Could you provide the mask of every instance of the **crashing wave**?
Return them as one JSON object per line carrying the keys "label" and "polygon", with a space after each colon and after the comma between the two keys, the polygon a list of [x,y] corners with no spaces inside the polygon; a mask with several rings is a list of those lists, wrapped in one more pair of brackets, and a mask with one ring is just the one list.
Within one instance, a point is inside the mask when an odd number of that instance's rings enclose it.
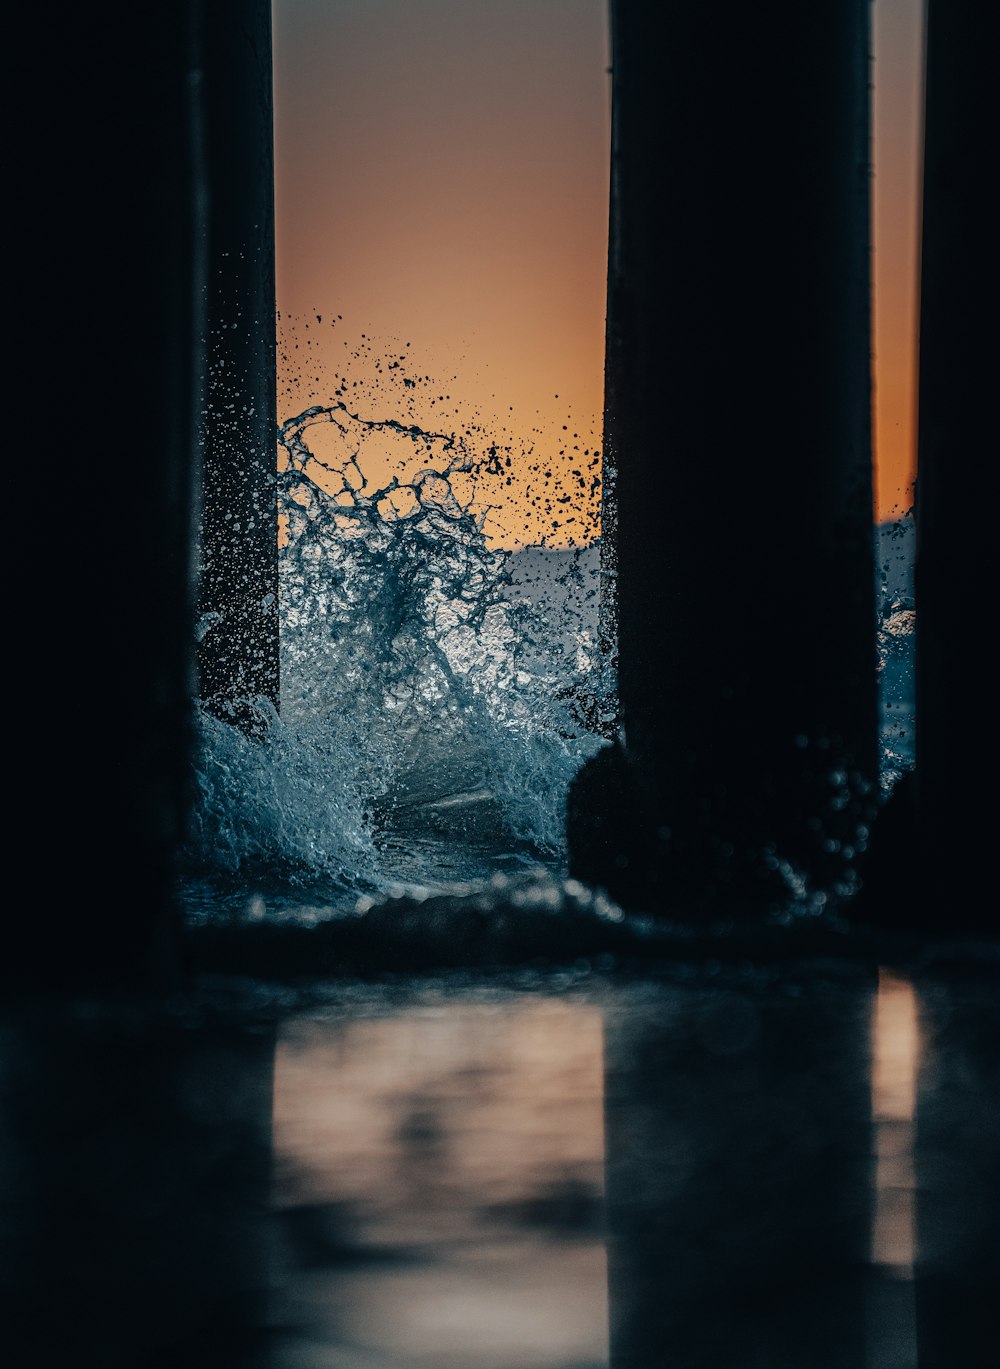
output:
{"label": "crashing wave", "polygon": [[282,425],[279,479],[281,643],[281,715],[263,708],[254,737],[205,713],[201,718],[200,803],[188,858],[191,871],[352,890],[384,887],[398,872],[400,852],[447,842],[502,859],[520,856],[558,864],[563,854],[563,804],[569,782],[584,759],[598,748],[612,693],[597,653],[597,558],[592,549],[557,553],[531,548],[536,565],[518,565],[526,555],[491,547],[484,530],[488,507],[477,501],[477,485],[504,460],[495,447],[478,454],[464,438],[386,419],[365,419],[339,402],[310,408]]}

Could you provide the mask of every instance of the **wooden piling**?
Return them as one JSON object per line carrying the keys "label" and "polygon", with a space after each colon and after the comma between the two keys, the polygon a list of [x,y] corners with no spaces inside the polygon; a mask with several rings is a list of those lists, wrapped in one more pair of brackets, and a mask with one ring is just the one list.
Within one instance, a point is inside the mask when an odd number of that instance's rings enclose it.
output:
{"label": "wooden piling", "polygon": [[846,879],[877,771],[870,430],[868,24],[867,0],[704,5],[614,0],[612,193],[606,379],[605,448],[615,503],[606,521],[615,538],[622,744],[582,773],[569,800],[571,863],[578,874],[609,887],[628,903],[651,907],[676,894],[691,902],[773,903],[799,874],[818,882]]}

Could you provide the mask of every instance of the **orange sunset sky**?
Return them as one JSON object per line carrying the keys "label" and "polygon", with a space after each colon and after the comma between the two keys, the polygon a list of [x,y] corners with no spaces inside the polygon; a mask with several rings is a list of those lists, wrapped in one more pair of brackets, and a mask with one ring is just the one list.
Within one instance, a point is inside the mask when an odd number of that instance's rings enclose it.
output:
{"label": "orange sunset sky", "polygon": [[[492,507],[486,531],[508,546],[547,538],[555,546],[588,541],[596,527],[602,401],[610,129],[608,20],[605,0],[274,0],[277,277],[279,321],[279,419],[338,397],[365,418],[395,418],[440,432],[467,431],[473,446],[509,449],[511,465],[474,492]],[[921,0],[874,0],[874,225],[877,517],[885,518],[909,506],[914,456],[915,283],[921,33]],[[369,452],[373,479],[402,458],[387,447]]]}

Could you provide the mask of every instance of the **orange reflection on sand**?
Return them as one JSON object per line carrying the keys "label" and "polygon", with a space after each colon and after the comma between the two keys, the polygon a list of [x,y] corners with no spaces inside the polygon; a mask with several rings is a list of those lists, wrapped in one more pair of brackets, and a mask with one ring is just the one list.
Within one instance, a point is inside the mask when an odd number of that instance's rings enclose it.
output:
{"label": "orange reflection on sand", "polygon": [[912,1274],[915,1252],[915,1183],[913,1154],[917,1072],[920,1048],[916,997],[912,984],[881,970],[875,1006],[873,1041],[872,1094],[876,1163],[875,1190],[876,1207],[873,1234],[873,1260],[878,1264]]}
{"label": "orange reflection on sand", "polygon": [[917,997],[911,982],[881,969],[873,1013],[871,1094],[875,1167],[871,1259],[875,1267],[869,1307],[870,1369],[908,1369],[917,1362],[916,1312],[913,1283],[916,1254],[916,1187],[914,1154],[918,1072],[921,1052]]}
{"label": "orange reflection on sand", "polygon": [[565,1001],[513,997],[498,1001],[433,1002],[341,1020],[298,1019],[283,1027],[276,1054],[274,1092],[275,1203],[291,1266],[310,1271],[288,1279],[278,1318],[299,1328],[278,1365],[310,1364],[304,1343],[326,1363],[378,1365],[382,1369],[429,1363],[440,1369],[543,1369],[607,1363],[606,1263],[603,1236],[603,1026],[597,1009]]}

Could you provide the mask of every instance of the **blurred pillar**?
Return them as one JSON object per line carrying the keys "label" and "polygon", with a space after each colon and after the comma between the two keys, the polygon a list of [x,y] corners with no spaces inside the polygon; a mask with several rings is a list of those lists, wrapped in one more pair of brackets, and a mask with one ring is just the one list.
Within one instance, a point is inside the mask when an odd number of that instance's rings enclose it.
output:
{"label": "blurred pillar", "polygon": [[207,387],[202,478],[198,657],[201,696],[218,715],[249,725],[258,698],[278,705],[278,662],[273,111],[270,0],[212,0],[203,10],[204,157],[212,197],[207,236]]}
{"label": "blurred pillar", "polygon": [[14,845],[23,873],[23,894],[9,919],[2,976],[24,986],[110,977],[134,985],[145,972],[175,962],[174,856],[184,839],[193,786],[195,542],[199,444],[205,441],[206,610],[229,617],[204,665],[210,694],[277,696],[273,411],[274,350],[269,5],[190,0],[142,5],[110,0],[53,17],[44,7],[30,12],[19,50],[45,57],[22,63],[24,127],[10,181],[21,188],[18,222],[28,226],[11,283],[26,282],[30,298],[13,313],[39,394],[25,405],[25,461],[19,508],[14,640],[20,668],[22,761],[17,766]]}
{"label": "blurred pillar", "polygon": [[18,766],[14,849],[24,874],[8,923],[4,973],[20,985],[112,975],[134,984],[143,970],[170,960],[172,859],[184,835],[191,787],[194,600],[192,546],[194,471],[203,394],[205,174],[201,156],[199,3],[139,5],[112,0],[101,5],[25,14],[40,32],[20,46],[34,87],[22,104],[31,168],[11,180],[25,188],[32,256],[16,268],[30,280],[34,347],[24,346],[45,396],[28,429],[35,459],[17,526],[27,534],[18,561],[19,654],[24,673],[19,730],[26,762]]}
{"label": "blurred pillar", "polygon": [[661,990],[643,1003],[609,1008],[605,1039],[606,1157],[611,1369],[711,1369],[728,1364],[750,1369],[856,1369],[865,1363],[865,1285],[870,1233],[869,985],[834,987],[811,985],[801,998],[788,993],[784,985],[759,989]]}
{"label": "blurred pillar", "polygon": [[623,751],[601,756],[582,774],[571,797],[570,842],[573,871],[654,912],[668,889],[698,900],[770,901],[780,889],[773,857],[786,858],[817,879],[843,877],[877,770],[870,434],[868,0],[706,5],[614,0],[612,194],[604,444],[611,473],[605,523],[615,541]]}
{"label": "blurred pillar", "polygon": [[979,796],[996,774],[997,751],[976,666],[981,650],[984,605],[991,605],[995,573],[992,524],[976,520],[984,464],[995,447],[995,373],[991,365],[993,315],[987,304],[986,281],[993,270],[995,223],[989,168],[995,158],[995,140],[987,110],[988,66],[994,60],[989,8],[968,0],[931,0],[928,8],[923,213],[921,265],[916,591],[916,805],[923,920],[940,926],[995,927],[997,921],[980,896],[983,881],[991,880],[988,807]]}

